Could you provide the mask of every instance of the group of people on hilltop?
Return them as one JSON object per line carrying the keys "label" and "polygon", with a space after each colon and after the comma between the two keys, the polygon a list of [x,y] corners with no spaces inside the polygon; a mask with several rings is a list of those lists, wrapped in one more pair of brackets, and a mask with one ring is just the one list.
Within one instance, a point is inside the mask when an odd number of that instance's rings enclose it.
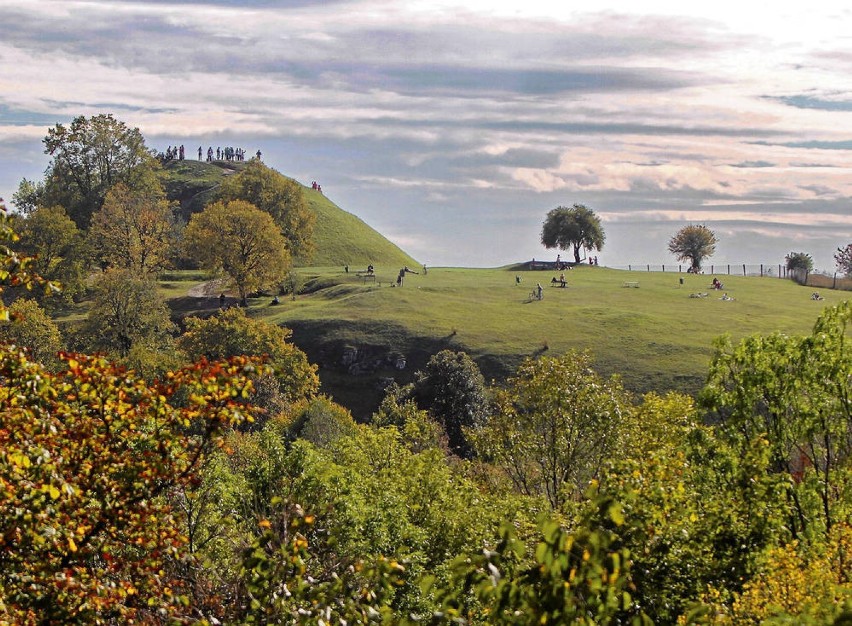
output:
{"label": "group of people on hilltop", "polygon": [[322,193],[322,189],[321,185],[316,182],[318,181],[312,181],[312,189],[319,192],[320,193]]}
{"label": "group of people on hilltop", "polygon": [[[215,160],[224,160],[230,162],[241,162],[245,160],[246,151],[242,148],[226,147],[225,148],[217,147],[215,153]],[[214,152],[212,146],[207,148],[206,159],[209,163],[214,160]],[[203,148],[199,145],[198,152],[198,161],[202,160],[203,154]]]}
{"label": "group of people on hilltop", "polygon": [[168,146],[167,150],[162,154],[160,156],[161,160],[165,161],[178,160],[184,160],[185,156],[185,149],[183,144],[179,146]]}

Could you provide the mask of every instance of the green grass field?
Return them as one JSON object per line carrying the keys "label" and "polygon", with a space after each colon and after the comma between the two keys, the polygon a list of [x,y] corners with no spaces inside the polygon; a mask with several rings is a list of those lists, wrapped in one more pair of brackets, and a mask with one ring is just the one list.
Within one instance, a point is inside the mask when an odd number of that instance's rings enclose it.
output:
{"label": "green grass field", "polygon": [[[735,340],[751,334],[778,331],[790,334],[807,334],[823,307],[849,299],[849,292],[821,290],[822,302],[810,299],[813,290],[779,278],[719,276],[733,301],[721,301],[722,292],[710,290],[711,275],[685,275],[682,286],[676,273],[629,272],[582,266],[566,273],[568,288],[551,287],[550,281],[558,272],[499,269],[433,268],[425,275],[408,275],[402,288],[393,286],[399,267],[378,267],[376,284],[335,267],[300,269],[304,292],[295,299],[285,298],[275,307],[267,297],[251,302],[251,313],[293,329],[295,342],[320,366],[324,389],[362,418],[372,411],[381,394],[375,384],[383,377],[405,382],[438,350],[445,348],[468,351],[489,379],[504,380],[524,357],[563,353],[570,349],[590,349],[600,373],[620,375],[628,388],[636,392],[676,390],[695,394],[703,383],[715,338],[728,332]],[[403,356],[408,363],[403,371],[394,369],[389,358],[368,374],[350,375],[340,366],[340,355],[350,346],[377,363],[389,355]],[[212,310],[218,305],[214,298],[198,300],[183,297],[177,307],[184,315],[196,308]],[[540,302],[529,297],[536,282],[542,282],[544,297]],[[175,297],[182,291],[178,282],[168,281],[168,295]],[[187,289],[197,282],[198,274],[183,283]],[[690,293],[707,292],[707,298],[690,298]],[[639,288],[622,286],[626,282],[638,282]]]}

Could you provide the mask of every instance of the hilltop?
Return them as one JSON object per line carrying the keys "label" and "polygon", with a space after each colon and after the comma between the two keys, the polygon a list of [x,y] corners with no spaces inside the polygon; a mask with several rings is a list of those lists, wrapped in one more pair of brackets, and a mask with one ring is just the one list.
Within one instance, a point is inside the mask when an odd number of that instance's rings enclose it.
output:
{"label": "hilltop", "polygon": [[[323,194],[301,183],[309,207],[317,216],[314,234],[316,251],[310,263],[317,266],[343,266],[348,264],[353,268],[364,268],[369,264],[398,267],[418,265],[418,262],[356,216],[343,210]],[[168,161],[163,167],[167,176],[164,185],[169,199],[180,203],[179,216],[186,221],[194,213],[202,210],[206,203],[215,197],[218,187],[224,178],[244,167],[245,163],[219,161],[207,162],[192,160]]]}

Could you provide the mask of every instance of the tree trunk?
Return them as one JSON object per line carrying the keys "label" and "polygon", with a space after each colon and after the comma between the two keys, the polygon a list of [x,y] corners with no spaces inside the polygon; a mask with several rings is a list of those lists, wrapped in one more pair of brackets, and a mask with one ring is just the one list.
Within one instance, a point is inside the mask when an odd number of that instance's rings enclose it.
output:
{"label": "tree trunk", "polygon": [[575,263],[578,264],[581,262],[580,253],[580,245],[575,243],[574,248],[574,255]]}

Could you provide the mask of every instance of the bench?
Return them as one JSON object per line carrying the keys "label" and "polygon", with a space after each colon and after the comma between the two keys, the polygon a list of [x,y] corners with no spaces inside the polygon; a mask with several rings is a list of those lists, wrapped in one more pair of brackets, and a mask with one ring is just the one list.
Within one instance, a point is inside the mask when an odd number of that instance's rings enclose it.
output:
{"label": "bench", "polygon": [[633,281],[624,281],[622,285],[622,287],[627,288],[639,288],[639,282]]}
{"label": "bench", "polygon": [[357,277],[361,278],[364,283],[371,281],[376,282],[376,273],[361,272],[357,272],[356,275]]}

